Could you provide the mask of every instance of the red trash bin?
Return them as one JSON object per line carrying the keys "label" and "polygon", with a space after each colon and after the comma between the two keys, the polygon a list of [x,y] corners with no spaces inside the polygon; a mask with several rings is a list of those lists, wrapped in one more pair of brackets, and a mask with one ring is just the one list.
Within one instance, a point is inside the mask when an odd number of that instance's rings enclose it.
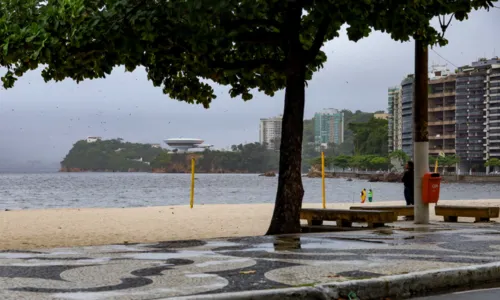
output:
{"label": "red trash bin", "polygon": [[423,175],[422,181],[422,197],[423,203],[437,203],[439,199],[440,189],[441,177],[439,173],[428,172]]}

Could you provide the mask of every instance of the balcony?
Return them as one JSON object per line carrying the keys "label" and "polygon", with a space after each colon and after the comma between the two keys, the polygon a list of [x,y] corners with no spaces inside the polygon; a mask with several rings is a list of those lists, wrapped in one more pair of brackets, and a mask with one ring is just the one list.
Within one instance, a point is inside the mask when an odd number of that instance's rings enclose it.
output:
{"label": "balcony", "polygon": [[455,139],[456,137],[456,135],[454,134],[449,134],[447,135],[431,136],[429,136],[429,139],[432,140],[436,140],[451,139]]}
{"label": "balcony", "polygon": [[456,123],[456,121],[454,120],[449,120],[445,121],[436,121],[428,122],[429,127],[430,126],[439,125],[451,125]]}
{"label": "balcony", "polygon": [[456,75],[450,75],[443,78],[437,79],[433,79],[429,80],[429,85],[433,85],[441,83],[451,82],[455,82],[456,80]]}
{"label": "balcony", "polygon": [[446,91],[444,92],[436,93],[432,93],[428,94],[428,99],[444,97],[448,97],[455,96],[455,91]]}
{"label": "balcony", "polygon": [[456,153],[455,149],[429,149],[429,154],[438,154],[442,153],[449,154],[454,154]]}
{"label": "balcony", "polygon": [[447,106],[440,106],[429,108],[428,111],[431,112],[445,111],[454,110],[456,109],[456,106],[454,105],[451,105]]}

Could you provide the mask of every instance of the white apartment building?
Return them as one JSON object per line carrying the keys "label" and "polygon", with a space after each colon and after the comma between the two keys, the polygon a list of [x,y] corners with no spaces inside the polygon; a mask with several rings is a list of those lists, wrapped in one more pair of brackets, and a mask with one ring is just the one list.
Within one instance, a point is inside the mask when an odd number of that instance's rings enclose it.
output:
{"label": "white apartment building", "polygon": [[102,139],[101,137],[93,136],[89,136],[89,138],[88,136],[86,140],[88,144],[89,143],[93,143],[99,141],[103,140]]}
{"label": "white apartment building", "polygon": [[389,153],[398,150],[402,150],[402,92],[401,87],[392,87],[388,89],[388,126],[389,130],[388,134],[389,142],[388,140]]}
{"label": "white apartment building", "polygon": [[485,102],[484,114],[485,118],[485,127],[484,131],[486,132],[485,140],[484,160],[486,161],[492,158],[500,158],[500,60],[496,60],[487,71],[485,83],[486,83],[484,100]]}
{"label": "white apartment building", "polygon": [[267,145],[268,149],[274,150],[278,151],[280,143],[281,137],[282,119],[282,115],[270,118],[264,118],[260,119],[259,138],[259,143]]}

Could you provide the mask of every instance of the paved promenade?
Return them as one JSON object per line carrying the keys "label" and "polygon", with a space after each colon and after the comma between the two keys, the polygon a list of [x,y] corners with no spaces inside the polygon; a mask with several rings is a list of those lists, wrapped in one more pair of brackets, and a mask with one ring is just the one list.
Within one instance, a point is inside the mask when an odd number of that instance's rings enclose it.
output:
{"label": "paved promenade", "polygon": [[307,286],[321,283],[369,278],[420,271],[482,264],[500,261],[500,225],[495,223],[479,224],[451,224],[437,223],[428,227],[418,226],[400,221],[394,228],[385,228],[372,231],[356,231],[276,237],[262,237],[183,241],[148,244],[102,246],[15,252],[0,252],[0,299],[153,299],[158,299],[176,296]]}

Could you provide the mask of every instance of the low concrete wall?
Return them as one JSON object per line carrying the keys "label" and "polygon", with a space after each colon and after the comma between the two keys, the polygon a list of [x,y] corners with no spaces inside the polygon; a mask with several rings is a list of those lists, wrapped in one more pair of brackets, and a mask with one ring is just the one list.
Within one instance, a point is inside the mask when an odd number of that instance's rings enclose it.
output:
{"label": "low concrete wall", "polygon": [[227,300],[232,299],[239,300],[310,299],[324,300],[331,299],[348,299],[349,293],[355,293],[358,298],[365,300],[394,299],[405,299],[435,294],[445,292],[452,292],[469,288],[478,288],[487,284],[500,281],[500,262],[457,268],[418,272],[401,275],[387,276],[373,279],[346,281],[301,288],[292,288],[231,293],[168,298],[181,300],[201,300],[208,299]]}
{"label": "low concrete wall", "polygon": [[[459,175],[457,179],[457,175],[442,175],[443,180],[446,182],[457,182],[480,183],[500,183],[500,176],[496,176],[490,175],[491,176],[471,175]],[[350,172],[339,172],[335,173],[335,177],[346,178],[350,178],[364,180],[368,180],[372,177],[378,174],[370,174]]]}
{"label": "low concrete wall", "polygon": [[459,175],[458,177],[458,181],[456,175],[444,175],[442,176],[445,181],[452,182],[460,182],[481,183],[493,183],[500,182],[500,176],[492,176],[470,175]]}

